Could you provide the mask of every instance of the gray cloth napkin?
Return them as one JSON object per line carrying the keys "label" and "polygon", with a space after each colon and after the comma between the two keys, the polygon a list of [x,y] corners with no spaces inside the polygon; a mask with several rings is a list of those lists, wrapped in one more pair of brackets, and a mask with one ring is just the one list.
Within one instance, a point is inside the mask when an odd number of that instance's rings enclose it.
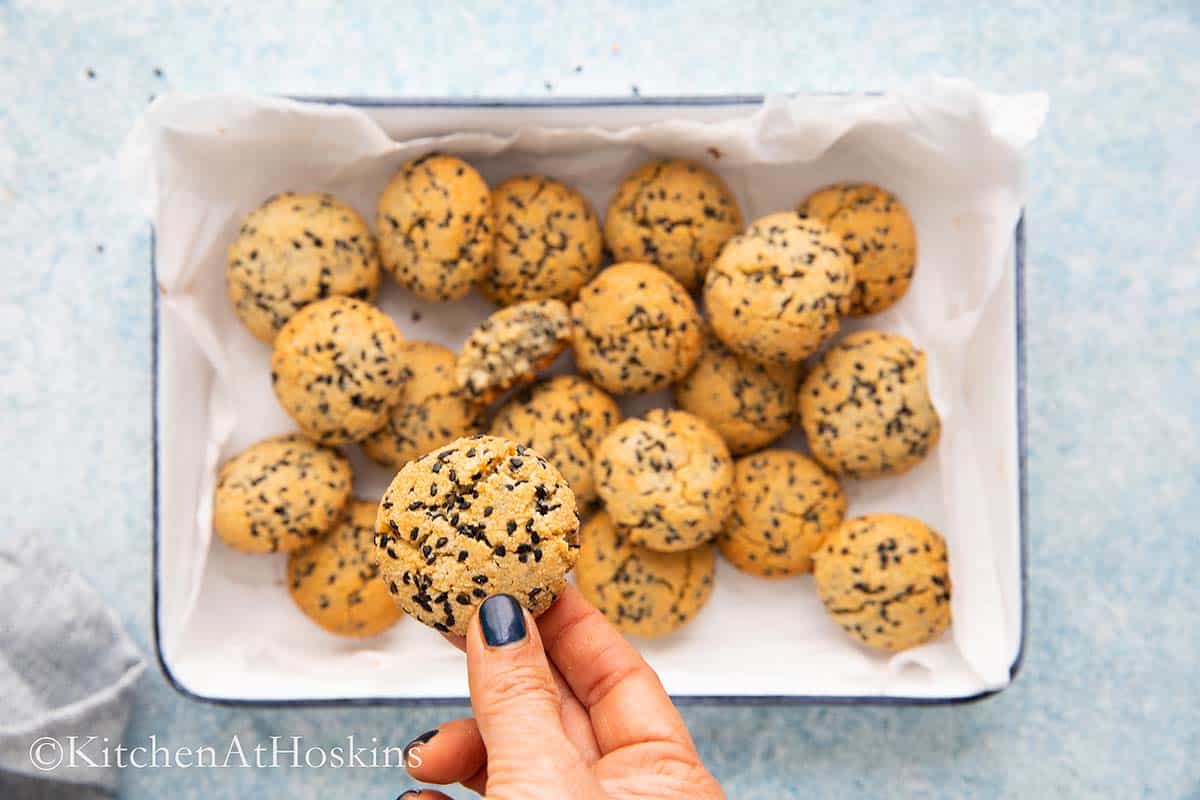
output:
{"label": "gray cloth napkin", "polygon": [[[104,797],[116,792],[118,777],[115,767],[103,767],[104,750],[120,744],[129,715],[132,686],[146,666],[138,650],[97,594],[66,563],[43,534],[25,533],[0,537],[0,796],[7,800]],[[71,764],[71,737],[76,737],[77,749],[89,737],[96,737]],[[87,758],[99,765],[89,767]]]}

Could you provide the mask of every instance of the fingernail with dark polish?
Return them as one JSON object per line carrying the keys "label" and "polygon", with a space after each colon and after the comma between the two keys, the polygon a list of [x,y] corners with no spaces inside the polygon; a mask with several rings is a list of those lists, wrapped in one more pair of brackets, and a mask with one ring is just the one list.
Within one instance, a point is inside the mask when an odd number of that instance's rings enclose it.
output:
{"label": "fingernail with dark polish", "polygon": [[522,641],[526,638],[527,632],[522,608],[515,598],[507,594],[499,594],[488,597],[482,604],[479,611],[479,617],[483,635],[488,647],[501,647]]}
{"label": "fingernail with dark polish", "polygon": [[423,791],[419,789],[412,789],[404,792],[397,797],[397,800],[404,800],[418,797]]}
{"label": "fingernail with dark polish", "polygon": [[[408,757],[413,748],[427,743],[431,740],[438,734],[439,730],[435,728],[422,734],[415,738],[406,745],[403,751],[403,758],[405,763],[408,764]],[[421,790],[409,790],[413,792],[418,792]]]}

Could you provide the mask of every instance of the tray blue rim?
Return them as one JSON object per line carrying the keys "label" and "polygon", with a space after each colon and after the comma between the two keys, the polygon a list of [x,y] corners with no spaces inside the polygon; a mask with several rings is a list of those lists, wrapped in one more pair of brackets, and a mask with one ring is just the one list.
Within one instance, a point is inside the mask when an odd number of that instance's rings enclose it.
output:
{"label": "tray blue rim", "polygon": [[[1028,562],[1027,441],[1027,409],[1025,335],[1025,214],[1023,208],[1014,232],[1016,334],[1019,558],[1020,564],[1021,631],[1017,655],[1010,668],[1008,685],[955,698],[934,698],[868,695],[841,696],[799,695],[671,695],[675,704],[703,706],[775,706],[834,705],[901,706],[953,706],[975,703],[997,695],[1013,685],[1023,665],[1027,642],[1029,577]],[[200,694],[186,687],[173,673],[163,654],[160,620],[160,588],[159,551],[161,534],[159,456],[160,434],[159,403],[159,346],[160,300],[157,281],[156,228],[150,224],[151,309],[152,505],[152,631],[156,663],[168,684],[177,692],[192,701],[216,706],[266,708],[349,707],[423,707],[468,705],[469,697],[428,698],[358,697],[313,699],[229,698]],[[765,95],[538,98],[406,98],[293,96],[298,101],[372,108],[446,108],[455,109],[594,108],[620,106],[649,107],[682,106],[728,106],[761,104]],[[807,94],[837,96],[844,93],[812,92]],[[880,92],[861,92],[865,95],[876,95]]]}

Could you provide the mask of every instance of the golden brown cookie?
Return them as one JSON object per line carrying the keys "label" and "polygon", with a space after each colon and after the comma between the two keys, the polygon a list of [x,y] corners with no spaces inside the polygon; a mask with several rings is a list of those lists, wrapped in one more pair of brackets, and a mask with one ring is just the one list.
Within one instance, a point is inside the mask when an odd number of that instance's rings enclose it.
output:
{"label": "golden brown cookie", "polygon": [[513,596],[535,616],[550,606],[566,586],[565,576],[577,561],[579,519],[573,494],[557,470],[531,450],[501,438],[481,435],[456,441],[405,465],[392,481],[381,502],[376,523],[376,546],[382,577],[395,602],[409,615],[440,631],[465,635],[470,619],[487,596],[504,592]]}
{"label": "golden brown cookie", "polygon": [[510,387],[534,380],[538,371],[551,365],[568,344],[571,337],[570,311],[560,300],[524,301],[493,313],[470,334],[458,358],[455,378],[468,396],[488,403]]}
{"label": "golden brown cookie", "polygon": [[600,442],[622,419],[620,409],[612,398],[590,382],[576,376],[557,376],[528,388],[517,394],[497,412],[490,429],[492,435],[503,437],[527,446],[547,459],[568,481],[580,506],[585,506],[595,499],[593,472],[593,455]]}
{"label": "golden brown cookie", "polygon": [[580,372],[611,394],[643,393],[665,388],[686,375],[700,355],[703,339],[700,316],[692,299],[678,282],[661,270],[648,264],[620,263],[609,267],[583,289],[578,300],[571,307],[575,360]]}
{"label": "golden brown cookie", "polygon": [[599,270],[603,254],[603,237],[598,219],[587,199],[576,190],[556,180],[538,176],[523,176],[509,179],[491,191],[496,230],[492,269],[481,285],[481,291],[496,303],[506,305],[529,300],[556,299],[569,302]]}
{"label": "golden brown cookie", "polygon": [[665,552],[688,549],[714,538],[723,526],[733,503],[733,465],[728,449],[719,435],[698,418],[684,411],[653,409],[643,417],[626,420],[604,437],[595,455],[595,487],[613,521],[634,543]]}
{"label": "golden brown cookie", "polygon": [[645,637],[659,637],[674,632],[691,620],[710,599],[714,582],[715,562],[713,546],[706,543],[691,549],[672,553],[657,552],[635,544],[618,531],[608,514],[602,511],[591,517],[581,530],[581,550],[576,569],[576,582],[584,597],[594,605],[622,632]]}
{"label": "golden brown cookie", "polygon": [[326,445],[360,441],[386,424],[390,408],[402,399],[408,372],[404,364],[401,333],[389,317],[376,307],[350,298],[334,297],[308,305],[294,315],[276,337],[271,362],[273,388],[280,404],[306,435]]}
{"label": "golden brown cookie", "polygon": [[704,290],[704,303],[716,335],[735,352],[763,363],[797,363],[816,351],[820,345],[838,331],[840,317],[848,311],[853,272],[851,261],[841,248],[839,240],[819,223],[801,218],[794,212],[783,212],[764,217],[752,223],[745,233],[730,240],[707,274]]}
{"label": "golden brown cookie", "polygon": [[382,465],[397,470],[409,461],[458,438],[480,432],[484,407],[469,396],[458,386],[456,377],[457,357],[452,351],[431,342],[413,341],[402,344],[404,364],[410,375],[402,401],[391,408],[387,421],[380,429],[363,440],[362,448],[368,456]]}
{"label": "golden brown cookie", "polygon": [[951,586],[945,540],[918,519],[892,514],[872,514],[847,521],[829,536],[813,557],[815,585],[826,610],[846,632],[866,646],[892,653],[920,645],[939,637],[949,627]]}
{"label": "golden brown cookie", "polygon": [[652,263],[665,270],[689,290],[701,285],[707,270],[725,243],[742,229],[742,217],[735,197],[721,178],[694,162],[680,159],[662,159],[646,162],[623,179],[608,207],[605,222],[605,239],[616,260]]}
{"label": "golden brown cookie", "polygon": [[269,344],[294,313],[309,303],[337,294],[372,301],[381,282],[376,242],[365,221],[354,208],[328,194],[299,194],[287,192],[273,196],[246,218],[228,252],[226,271],[226,291],[238,317],[255,337]]}
{"label": "golden brown cookie", "polygon": [[386,586],[379,578],[379,568],[375,561],[374,526],[378,507],[376,503],[352,499],[344,517],[334,530],[300,550],[292,552],[288,558],[287,571],[289,593],[303,613],[328,632],[347,637],[371,637],[393,626],[403,614],[391,599]]}
{"label": "golden brown cookie", "polygon": [[722,436],[734,456],[762,448],[786,433],[796,419],[796,393],[800,372],[799,366],[788,364],[763,364],[736,354],[709,332],[706,336],[704,351],[687,377],[673,387],[673,395],[677,406],[701,418]]}
{"label": "golden brown cookie", "polygon": [[220,538],[235,549],[250,553],[289,552],[304,546],[331,529],[341,518],[351,494],[352,474],[350,463],[335,450],[317,444],[297,434],[290,434],[260,441],[226,461],[218,471],[213,503],[213,528]]}
{"label": "golden brown cookie", "polygon": [[802,425],[814,457],[832,472],[859,478],[901,473],[915,466],[934,448],[940,436],[941,422],[928,393],[925,355],[903,336],[875,331],[863,331],[848,336],[830,348],[802,384],[799,399]]}
{"label": "golden brown cookie", "polygon": [[379,200],[376,227],[382,266],[403,286],[424,300],[441,301],[461,298],[490,271],[493,242],[493,225],[490,193],[486,183],[476,170],[464,161],[449,155],[430,154],[405,163],[384,189]]}
{"label": "golden brown cookie", "polygon": [[734,509],[717,541],[722,555],[741,571],[765,577],[784,577],[812,571],[811,555],[844,519],[847,502],[840,485],[814,461],[794,451],[775,449],[747,456],[735,462]]}
{"label": "golden brown cookie", "polygon": [[897,302],[907,291],[911,283],[917,260],[917,242],[915,228],[906,208],[895,195],[873,184],[838,184],[821,189],[809,196],[798,208],[799,215],[824,223],[841,241],[841,246],[853,261],[854,283],[850,296],[849,315],[860,316],[880,312]]}

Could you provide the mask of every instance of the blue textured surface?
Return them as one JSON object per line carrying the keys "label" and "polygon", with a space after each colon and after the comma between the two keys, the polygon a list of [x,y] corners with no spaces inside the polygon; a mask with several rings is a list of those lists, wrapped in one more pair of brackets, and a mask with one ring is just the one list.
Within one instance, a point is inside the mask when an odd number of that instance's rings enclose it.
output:
{"label": "blue textured surface", "polygon": [[[961,75],[997,91],[1049,90],[1049,123],[1031,151],[1028,270],[1029,475],[1032,582],[1029,641],[1023,674],[1008,692],[978,705],[935,709],[791,708],[695,708],[685,711],[702,752],[732,797],[1200,797],[1200,637],[1200,540],[1193,529],[1200,510],[1197,386],[1200,378],[1200,14],[1195,6],[1036,4],[1012,11],[973,12],[959,4],[844,10],[840,2],[802,11],[774,3],[608,3],[599,14],[497,2],[470,12],[443,3],[397,4],[349,15],[336,3],[261,2],[209,9],[182,1],[147,11],[131,0],[70,5],[0,1],[0,393],[1,525],[53,537],[69,550],[148,653],[150,564],[149,243],[145,226],[120,188],[112,155],[149,96],[169,89],[438,96],[657,94],[886,89],[928,72]],[[349,734],[401,744],[457,710],[228,710],[186,702],[152,669],[140,684],[130,741],[223,746],[234,732],[247,744],[299,734],[310,744],[335,743]],[[129,770],[122,778],[129,797],[394,797],[409,782],[395,769]]]}

